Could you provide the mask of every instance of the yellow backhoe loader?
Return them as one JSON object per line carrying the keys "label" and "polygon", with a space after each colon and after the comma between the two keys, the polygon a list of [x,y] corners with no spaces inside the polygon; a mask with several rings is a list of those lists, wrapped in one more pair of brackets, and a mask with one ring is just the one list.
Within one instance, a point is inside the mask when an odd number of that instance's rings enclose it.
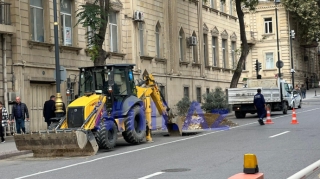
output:
{"label": "yellow backhoe loader", "polygon": [[67,113],[65,117],[51,119],[52,123],[48,130],[33,132],[26,134],[15,134],[14,139],[18,150],[32,150],[35,157],[74,156],[86,156],[95,155],[99,149],[112,149],[116,145],[118,133],[121,133],[126,142],[133,144],[138,144],[144,141],[152,141],[151,132],[151,115],[152,111],[151,104],[151,99],[160,113],[164,117],[166,126],[170,135],[182,135],[182,122],[179,117],[175,117],[158,88],[153,76],[146,71],[143,74],[143,80],[135,84],[133,72],[134,64],[114,64],[110,65],[89,67],[80,68],[79,97],[69,104],[67,108]]}

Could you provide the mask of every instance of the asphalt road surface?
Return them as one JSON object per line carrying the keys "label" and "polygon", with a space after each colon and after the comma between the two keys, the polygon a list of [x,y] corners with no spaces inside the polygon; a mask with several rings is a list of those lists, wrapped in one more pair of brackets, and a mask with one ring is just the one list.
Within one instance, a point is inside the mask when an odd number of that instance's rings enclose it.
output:
{"label": "asphalt road surface", "polygon": [[118,146],[112,151],[100,151],[97,155],[90,157],[64,158],[36,159],[30,154],[0,161],[0,179],[6,179],[17,178],[48,179],[67,178],[74,179],[78,178],[113,179],[145,179],[149,178],[156,179],[226,179],[234,174],[242,172],[243,168],[243,156],[247,153],[251,153],[256,154],[258,161],[260,172],[264,173],[266,179],[284,179],[290,176],[311,164],[320,159],[320,144],[319,140],[320,132],[320,99],[311,99],[303,103],[302,109],[297,109],[297,119],[299,123],[295,125],[291,124],[291,109],[286,116],[279,112],[272,113],[272,120],[274,124],[260,126],[255,115],[249,115],[244,119],[229,118],[233,121],[239,124],[239,126],[223,131],[215,131],[205,132],[193,135],[178,137],[167,137],[161,132],[154,134],[154,143],[144,143],[140,145],[130,145],[121,140],[118,142]]}

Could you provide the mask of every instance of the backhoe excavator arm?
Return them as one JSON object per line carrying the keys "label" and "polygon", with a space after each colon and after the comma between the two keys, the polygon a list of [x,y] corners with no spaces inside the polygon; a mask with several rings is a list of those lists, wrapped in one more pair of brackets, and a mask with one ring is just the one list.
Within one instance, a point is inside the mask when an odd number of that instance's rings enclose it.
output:
{"label": "backhoe excavator arm", "polygon": [[152,74],[150,74],[145,70],[143,74],[143,79],[145,83],[145,86],[141,87],[142,86],[137,86],[137,97],[141,99],[143,99],[145,105],[146,111],[146,116],[148,123],[149,129],[151,126],[151,103],[150,96],[158,111],[163,117],[165,119],[165,123],[167,127],[168,131],[170,135],[180,135],[182,134],[182,130],[181,130],[183,122],[179,120],[174,116],[172,112],[160,91],[156,83]]}

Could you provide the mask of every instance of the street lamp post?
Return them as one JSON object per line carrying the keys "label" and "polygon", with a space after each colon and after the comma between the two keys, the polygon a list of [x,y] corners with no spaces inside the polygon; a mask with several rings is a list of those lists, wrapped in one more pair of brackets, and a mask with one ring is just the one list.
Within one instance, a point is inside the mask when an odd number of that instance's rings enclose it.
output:
{"label": "street lamp post", "polygon": [[[276,32],[277,36],[277,47],[278,63],[277,68],[278,66],[278,76],[279,80],[281,80],[280,63],[281,63],[280,61],[280,57],[279,42],[278,24],[278,17],[277,8],[277,4],[280,3],[280,0],[275,0],[275,5],[276,21],[276,28],[277,34]],[[281,101],[283,100],[282,91],[282,86],[280,81],[280,97]]]}
{"label": "street lamp post", "polygon": [[55,102],[56,109],[55,114],[56,112],[56,117],[61,117],[63,116],[63,112],[62,107],[63,109],[63,104],[62,97],[60,91],[61,78],[60,73],[59,54],[59,46],[58,35],[58,31],[57,12],[57,4],[56,0],[53,0],[53,4],[54,20],[54,33],[55,51],[55,57],[56,75],[56,104]]}
{"label": "street lamp post", "polygon": [[295,33],[294,30],[291,30],[290,35],[290,42],[291,56],[291,66],[292,80],[292,85],[294,88],[294,74],[295,72],[293,62],[293,52],[292,45],[292,41],[295,37]]}

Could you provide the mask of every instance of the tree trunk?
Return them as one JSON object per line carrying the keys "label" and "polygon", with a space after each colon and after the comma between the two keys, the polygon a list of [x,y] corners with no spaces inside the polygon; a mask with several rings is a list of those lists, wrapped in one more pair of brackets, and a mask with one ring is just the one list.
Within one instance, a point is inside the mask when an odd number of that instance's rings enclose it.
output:
{"label": "tree trunk", "polygon": [[241,43],[242,41],[241,48],[241,55],[237,65],[237,67],[234,73],[230,84],[230,88],[236,88],[238,84],[242,71],[247,56],[249,52],[249,47],[247,41],[245,29],[244,20],[244,14],[241,7],[241,0],[236,0],[236,9],[239,21],[240,31]]}
{"label": "tree trunk", "polygon": [[100,66],[105,65],[105,61],[107,57],[107,52],[103,49],[103,45],[107,28],[108,22],[108,18],[110,7],[110,0],[99,0],[99,4],[101,9],[101,12],[100,17],[103,21],[99,29],[99,39],[97,43],[98,47],[98,55],[97,59],[94,60],[94,66]]}

